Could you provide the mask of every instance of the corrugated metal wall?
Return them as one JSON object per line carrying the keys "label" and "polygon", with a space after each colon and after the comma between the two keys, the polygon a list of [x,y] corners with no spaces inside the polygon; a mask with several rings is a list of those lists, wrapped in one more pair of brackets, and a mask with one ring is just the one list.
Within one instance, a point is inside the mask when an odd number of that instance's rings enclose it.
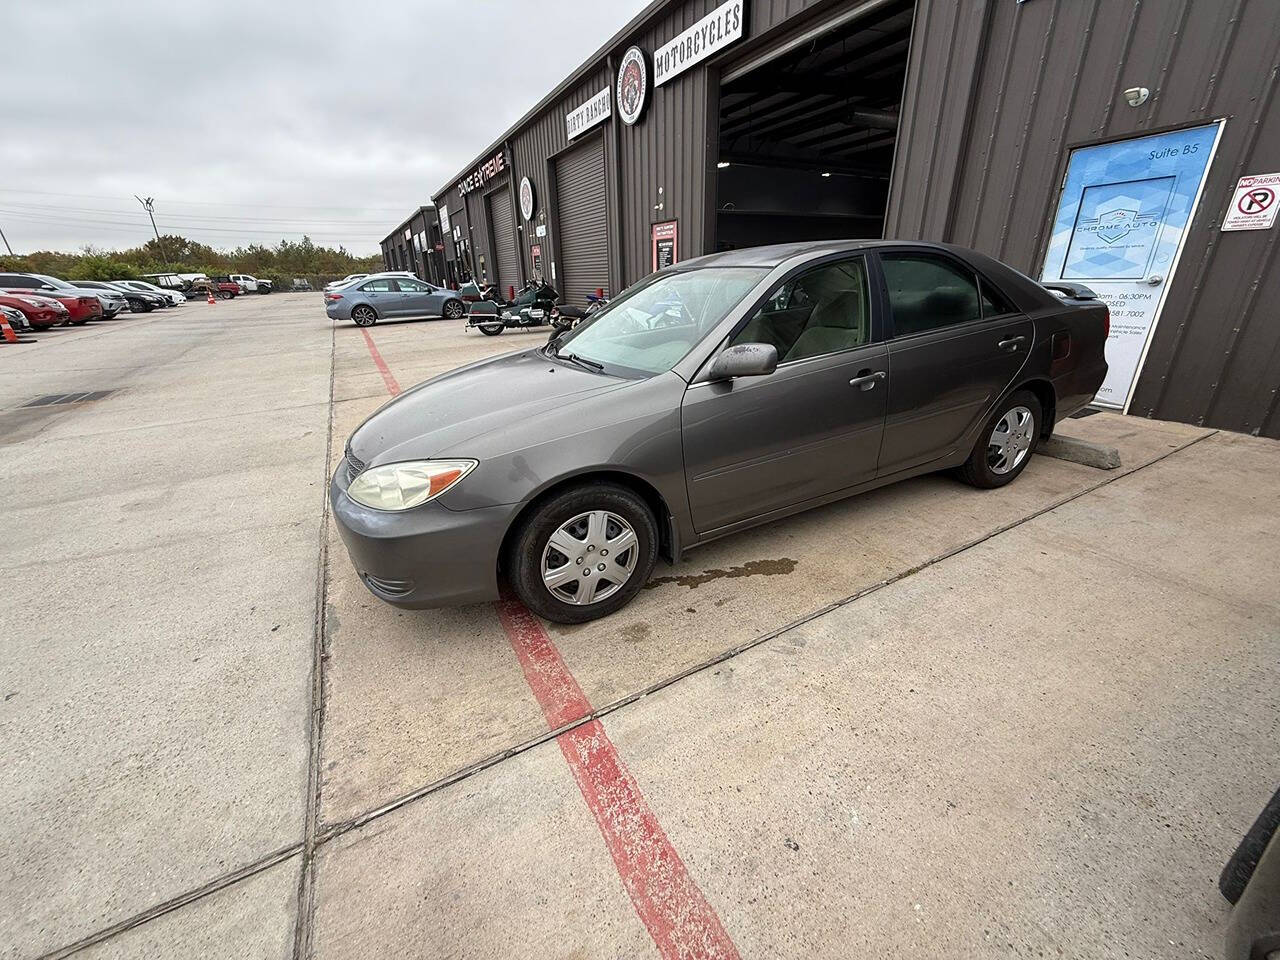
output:
{"label": "corrugated metal wall", "polygon": [[[1280,171],[1280,111],[1275,110],[1280,41],[1275,0],[1029,0],[1020,4],[998,0],[918,0],[901,134],[886,226],[887,236],[950,240],[989,253],[1035,276],[1039,272],[1070,146],[1224,119],[1228,120],[1131,404],[1132,412],[1280,438],[1280,272],[1277,268],[1278,230],[1222,234],[1218,229],[1239,175]],[[1131,86],[1149,86],[1152,98],[1140,108],[1129,108],[1121,92]]]}
{"label": "corrugated metal wall", "polygon": [[[615,292],[646,275],[651,270],[651,224],[660,221],[678,219],[680,259],[696,257],[710,248],[708,167],[713,160],[718,83],[715,72],[700,64],[652,91],[640,122],[629,128],[614,116],[602,125],[605,142],[611,252],[610,292]],[[533,275],[529,246],[540,243],[548,279],[551,261],[559,259],[554,211],[552,168],[555,155],[568,148],[564,115],[613,82],[613,60],[634,43],[650,53],[718,6],[721,0],[690,0],[686,3],[654,4],[634,30],[620,34],[579,79],[509,134],[512,181],[528,175],[536,187],[535,219],[526,224],[522,219],[519,241],[526,276]],[[755,0],[747,3],[747,34],[731,51],[744,47],[817,4],[815,0]],[[489,249],[477,192],[468,195],[465,215],[476,251]],[[454,181],[435,197],[436,204],[447,203],[454,223],[463,209]],[[547,236],[538,239],[535,229],[540,222],[547,226]],[[848,3],[828,2],[822,6],[841,9]],[[476,158],[477,162],[491,155],[492,150]]]}

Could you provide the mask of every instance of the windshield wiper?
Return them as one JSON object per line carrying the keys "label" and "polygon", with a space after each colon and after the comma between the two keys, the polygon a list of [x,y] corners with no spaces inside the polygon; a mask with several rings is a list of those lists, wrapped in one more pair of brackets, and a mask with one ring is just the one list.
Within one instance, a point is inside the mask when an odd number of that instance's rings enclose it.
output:
{"label": "windshield wiper", "polygon": [[600,371],[604,371],[604,365],[598,362],[579,356],[572,352],[566,353],[561,353],[553,348],[552,355],[556,358],[570,361],[590,369]]}

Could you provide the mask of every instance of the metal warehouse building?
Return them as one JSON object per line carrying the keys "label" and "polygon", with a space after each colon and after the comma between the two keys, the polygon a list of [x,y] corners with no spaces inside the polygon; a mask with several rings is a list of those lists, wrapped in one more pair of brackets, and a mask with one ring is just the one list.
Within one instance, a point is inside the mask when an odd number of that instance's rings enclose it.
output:
{"label": "metal warehouse building", "polygon": [[420,207],[381,242],[382,259],[387,270],[408,270],[423,279],[440,284],[444,282],[445,274],[444,248],[436,209],[431,204]]}
{"label": "metal warehouse building", "polygon": [[788,240],[877,236],[950,241],[986,252],[1036,277],[1077,280],[1094,288],[1111,305],[1110,374],[1098,402],[1130,412],[1280,437],[1280,273],[1275,268],[1280,159],[1280,111],[1275,111],[1280,4],[1267,0],[656,0],[435,195],[448,281],[477,277],[507,290],[541,274],[575,304],[596,288],[616,292],[665,264],[722,249]]}

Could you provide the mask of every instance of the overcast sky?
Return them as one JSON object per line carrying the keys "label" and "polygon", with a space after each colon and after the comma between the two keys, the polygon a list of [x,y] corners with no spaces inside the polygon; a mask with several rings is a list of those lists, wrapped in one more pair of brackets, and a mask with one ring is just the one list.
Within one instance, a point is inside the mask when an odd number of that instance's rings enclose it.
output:
{"label": "overcast sky", "polygon": [[126,248],[146,241],[152,229],[133,194],[154,197],[159,228],[220,247],[303,236],[358,253],[377,253],[379,241],[639,11],[645,0],[468,0],[383,3],[370,0],[220,0],[213,2],[158,0],[20,0],[6,13],[3,44],[4,130],[0,137],[0,226],[16,254],[39,249]]}

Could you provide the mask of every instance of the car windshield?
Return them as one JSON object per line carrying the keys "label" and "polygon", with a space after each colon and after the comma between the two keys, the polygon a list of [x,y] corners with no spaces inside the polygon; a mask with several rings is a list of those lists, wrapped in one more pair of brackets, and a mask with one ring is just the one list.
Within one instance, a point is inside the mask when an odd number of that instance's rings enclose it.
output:
{"label": "car windshield", "polygon": [[662,275],[631,288],[560,342],[556,351],[560,356],[572,355],[624,375],[654,375],[671,369],[727,315],[768,272],[765,268],[710,267]]}

